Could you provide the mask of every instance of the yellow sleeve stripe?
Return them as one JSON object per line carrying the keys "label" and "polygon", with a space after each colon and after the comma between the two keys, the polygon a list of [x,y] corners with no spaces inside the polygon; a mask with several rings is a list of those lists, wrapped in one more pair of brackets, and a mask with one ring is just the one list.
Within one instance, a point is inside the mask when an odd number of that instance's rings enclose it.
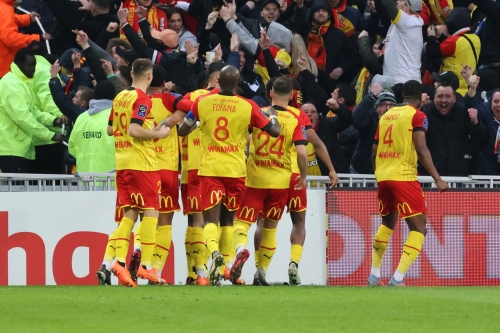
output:
{"label": "yellow sleeve stripe", "polygon": [[398,9],[398,13],[394,20],[392,20],[393,25],[394,24],[397,24],[399,21],[402,15],[402,13],[401,9]]}

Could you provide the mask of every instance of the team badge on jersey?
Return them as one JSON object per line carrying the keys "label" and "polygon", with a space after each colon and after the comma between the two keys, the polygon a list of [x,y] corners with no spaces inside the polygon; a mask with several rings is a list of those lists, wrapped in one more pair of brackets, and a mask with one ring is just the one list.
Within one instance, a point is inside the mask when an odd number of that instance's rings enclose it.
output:
{"label": "team badge on jersey", "polygon": [[306,129],[303,125],[301,128],[302,128],[302,133],[304,138],[307,139]]}
{"label": "team badge on jersey", "polygon": [[140,104],[139,107],[138,112],[138,116],[142,117],[146,117],[146,115],[148,108],[146,105]]}

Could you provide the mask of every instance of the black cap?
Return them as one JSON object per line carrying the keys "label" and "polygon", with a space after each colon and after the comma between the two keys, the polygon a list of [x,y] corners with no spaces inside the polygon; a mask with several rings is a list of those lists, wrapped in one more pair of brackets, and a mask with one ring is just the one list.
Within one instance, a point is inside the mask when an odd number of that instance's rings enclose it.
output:
{"label": "black cap", "polygon": [[459,87],[459,80],[457,75],[452,72],[447,71],[449,72],[444,72],[440,74],[436,73],[433,73],[432,76],[433,80],[443,85],[451,86],[454,91],[456,91]]}
{"label": "black cap", "polygon": [[260,8],[264,8],[267,4],[271,3],[275,3],[277,6],[279,10],[280,6],[280,5],[278,1],[276,0],[265,0],[264,2],[263,0],[262,7]]}
{"label": "black cap", "polygon": [[138,59],[141,58],[141,55],[137,52],[133,50],[126,50],[120,47],[116,47],[116,50],[115,50],[118,55],[126,61],[129,66],[132,66],[133,62]]}

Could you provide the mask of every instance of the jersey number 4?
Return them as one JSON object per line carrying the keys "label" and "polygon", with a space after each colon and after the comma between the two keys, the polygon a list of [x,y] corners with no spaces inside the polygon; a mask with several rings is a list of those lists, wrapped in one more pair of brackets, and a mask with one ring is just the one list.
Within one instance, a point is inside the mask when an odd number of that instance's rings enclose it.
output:
{"label": "jersey number 4", "polygon": [[390,148],[393,142],[392,136],[392,132],[393,124],[390,124],[385,133],[383,137],[383,144],[388,144],[388,145]]}
{"label": "jersey number 4", "polygon": [[271,137],[267,132],[260,132],[257,138],[259,141],[264,136],[264,141],[256,148],[255,155],[265,157],[271,154],[275,155],[279,160],[284,154],[283,150],[284,140],[284,135],[281,135],[272,142],[268,148]]}

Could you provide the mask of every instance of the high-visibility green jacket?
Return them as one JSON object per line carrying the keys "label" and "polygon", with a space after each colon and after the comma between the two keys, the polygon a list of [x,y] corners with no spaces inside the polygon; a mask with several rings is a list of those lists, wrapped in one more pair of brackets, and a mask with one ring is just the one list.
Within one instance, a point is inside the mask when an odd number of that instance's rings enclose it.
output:
{"label": "high-visibility green jacket", "polygon": [[[48,60],[41,56],[35,56],[36,60],[36,68],[32,83],[33,87],[35,107],[37,108],[37,111],[50,114],[54,119],[59,118],[63,115],[56,105],[52,97],[49,85],[49,82],[51,78],[50,71],[51,64]],[[41,140],[35,137],[35,146],[50,144],[57,143],[50,140]],[[61,128],[53,126],[53,122],[46,126],[54,133],[61,133]]]}
{"label": "high-visibility green jacket", "polygon": [[76,158],[77,168],[77,172],[108,172],[115,169],[115,155],[114,136],[107,136],[107,129],[112,103],[110,100],[91,100],[89,106],[89,110],[80,115],[74,125],[69,141],[69,153]]}
{"label": "high-visibility green jacket", "polygon": [[48,113],[44,112],[37,112],[35,105],[35,100],[32,88],[32,80],[26,77],[15,63],[11,63],[11,70],[0,81],[0,156],[17,156],[32,160],[35,159],[34,138],[47,141],[51,140],[55,133],[51,132],[46,126],[52,126],[55,117]]}

